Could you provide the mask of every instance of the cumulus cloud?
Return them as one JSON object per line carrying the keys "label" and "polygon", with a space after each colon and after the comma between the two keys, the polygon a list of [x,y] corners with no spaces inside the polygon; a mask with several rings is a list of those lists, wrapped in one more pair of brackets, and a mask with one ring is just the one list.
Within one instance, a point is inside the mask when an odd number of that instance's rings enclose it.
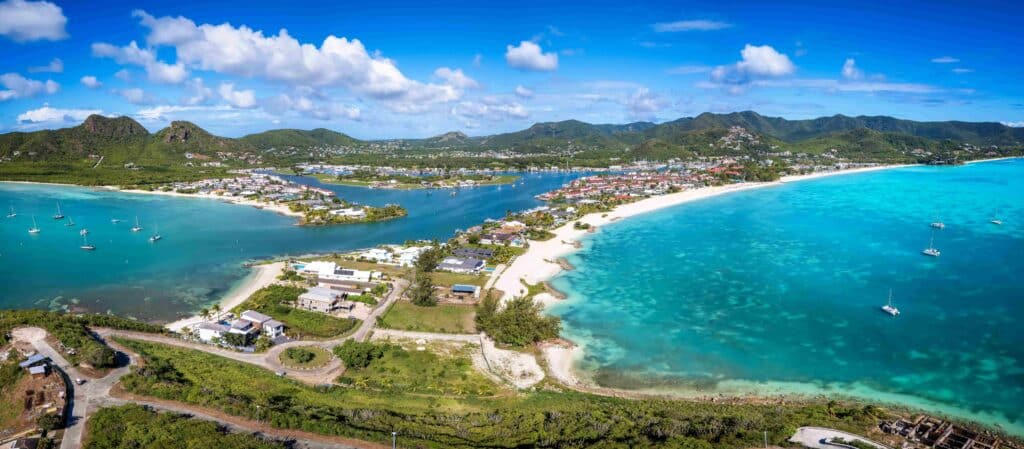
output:
{"label": "cumulus cloud", "polygon": [[88,76],[83,76],[80,80],[81,84],[89,88],[94,89],[101,87],[102,83],[94,76],[86,75]]}
{"label": "cumulus cloud", "polygon": [[135,112],[133,116],[141,121],[154,122],[165,122],[170,121],[171,116],[186,113],[191,115],[202,112],[227,112],[232,110],[231,106],[225,105],[208,106],[196,105],[158,105],[141,109]]}
{"label": "cumulus cloud", "polygon": [[718,66],[710,72],[712,80],[719,83],[736,84],[745,84],[755,79],[779,77],[791,74],[797,69],[787,55],[780,53],[769,45],[757,46],[747,44],[741,52],[741,60],[732,65]]}
{"label": "cumulus cloud", "polygon": [[132,82],[132,75],[130,70],[126,69],[122,69],[117,71],[114,76],[119,79],[126,82]]}
{"label": "cumulus cloud", "polygon": [[213,92],[211,88],[206,87],[202,78],[194,78],[185,82],[185,95],[182,99],[181,102],[186,105],[199,105],[205,103],[213,97]]}
{"label": "cumulus cloud", "polygon": [[146,42],[152,46],[169,46],[175,48],[179,63],[192,68],[243,77],[256,77],[293,86],[324,87],[345,87],[357,93],[381,100],[393,110],[399,112],[413,112],[422,110],[434,104],[456,100],[461,97],[461,89],[450,84],[423,83],[407,78],[392,60],[367,51],[360,40],[330,35],[318,46],[299,42],[283,29],[275,35],[266,35],[261,31],[244,26],[198,24],[185,17],[155,17],[143,11],[133,13],[149,31]]}
{"label": "cumulus cloud", "polygon": [[58,58],[54,58],[47,65],[41,66],[34,66],[29,68],[28,71],[32,73],[46,72],[53,73],[60,73],[64,71],[64,66],[62,60]]}
{"label": "cumulus cloud", "polygon": [[234,83],[221,83],[218,89],[218,92],[221,97],[234,107],[246,109],[255,107],[256,103],[255,92],[252,90],[234,90]]}
{"label": "cumulus cloud", "polygon": [[22,124],[59,123],[77,123],[82,121],[90,115],[103,113],[97,109],[63,109],[50,107],[47,103],[44,106],[37,109],[26,111],[17,116],[17,121]]}
{"label": "cumulus cloud", "polygon": [[923,84],[911,83],[896,83],[880,81],[843,81],[828,79],[799,79],[777,80],[758,80],[751,82],[752,86],[786,88],[806,88],[819,89],[834,92],[852,92],[875,93],[883,92],[894,93],[923,94],[941,91],[935,87]]}
{"label": "cumulus cloud", "polygon": [[710,31],[723,29],[732,27],[732,24],[720,21],[704,20],[679,20],[681,21],[655,23],[652,26],[655,31],[660,33],[667,32],[703,31]]}
{"label": "cumulus cloud", "polygon": [[653,93],[648,88],[639,88],[626,101],[627,110],[630,116],[635,119],[646,119],[644,120],[654,119],[657,113],[663,109],[667,104],[665,100],[659,96]]}
{"label": "cumulus cloud", "polygon": [[515,95],[522,98],[532,98],[534,95],[534,91],[525,87],[521,85],[517,85],[514,91]]}
{"label": "cumulus cloud", "polygon": [[127,88],[125,89],[114,89],[113,92],[119,95],[131,104],[142,105],[152,104],[154,101],[150,95],[141,88]]}
{"label": "cumulus cloud", "polygon": [[131,41],[127,46],[121,47],[101,42],[92,44],[92,52],[94,56],[112,58],[119,64],[130,64],[144,67],[150,80],[156,82],[172,84],[178,84],[185,80],[189,74],[182,63],[177,63],[172,65],[158,60],[155,53],[152,49],[140,48],[135,41]]}
{"label": "cumulus cloud", "polygon": [[25,42],[41,40],[60,40],[68,37],[65,28],[68,19],[64,16],[61,8],[53,3],[46,1],[7,0],[0,3],[0,34],[18,42]]}
{"label": "cumulus cloud", "polygon": [[5,101],[15,99],[30,97],[43,93],[50,94],[56,93],[59,89],[59,84],[51,80],[41,81],[26,78],[16,73],[7,73],[0,76],[0,84],[3,88],[0,92],[0,101]]}
{"label": "cumulus cloud", "polygon": [[477,101],[463,101],[452,107],[451,114],[470,120],[480,119],[494,121],[498,121],[506,119],[521,119],[529,117],[529,112],[519,103],[494,97],[485,97]]}
{"label": "cumulus cloud", "polygon": [[1024,121],[1003,121],[1002,124],[1006,126],[1011,127],[1019,128],[1024,127]]}
{"label": "cumulus cloud", "polygon": [[290,113],[296,113],[304,117],[312,118],[320,120],[331,120],[335,118],[343,118],[351,120],[359,120],[361,116],[361,111],[358,107],[350,106],[335,102],[322,100],[315,95],[308,95],[301,92],[293,95],[283,94],[268,99],[263,106],[265,110],[272,114],[283,115]]}
{"label": "cumulus cloud", "polygon": [[457,69],[453,70],[447,67],[441,67],[435,70],[434,75],[443,80],[450,85],[460,89],[473,89],[479,87],[479,84],[473,79],[464,74],[461,69]]}
{"label": "cumulus cloud", "polygon": [[945,64],[957,63],[961,61],[957,58],[950,56],[943,56],[930,59],[934,63]]}
{"label": "cumulus cloud", "polygon": [[522,41],[518,46],[508,45],[506,48],[505,58],[509,66],[522,70],[543,71],[552,71],[557,69],[558,65],[558,55],[553,52],[544,53],[539,45],[533,42],[527,41]]}
{"label": "cumulus cloud", "polygon": [[841,74],[844,79],[851,80],[858,80],[863,79],[864,75],[863,71],[856,67],[856,63],[853,58],[849,58],[845,60],[845,61],[841,71]]}

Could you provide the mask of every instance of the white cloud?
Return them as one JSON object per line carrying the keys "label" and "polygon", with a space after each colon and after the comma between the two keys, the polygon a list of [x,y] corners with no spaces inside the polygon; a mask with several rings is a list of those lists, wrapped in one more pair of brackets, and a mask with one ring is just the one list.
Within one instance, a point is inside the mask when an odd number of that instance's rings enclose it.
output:
{"label": "white cloud", "polygon": [[522,98],[532,98],[534,95],[534,91],[525,87],[521,85],[517,85],[514,91],[515,95],[516,95]]}
{"label": "white cloud", "polygon": [[0,3],[0,35],[4,35],[17,42],[24,42],[42,40],[60,40],[68,37],[65,28],[68,19],[64,16],[61,8],[53,3],[46,1],[7,0]]}
{"label": "white cloud", "polygon": [[750,83],[754,86],[784,88],[805,88],[820,89],[835,92],[853,92],[876,93],[880,92],[921,94],[939,92],[937,88],[928,85],[912,83],[895,83],[880,81],[843,81],[828,79],[791,79],[789,80],[756,80]]}
{"label": "white cloud", "polygon": [[28,71],[32,73],[44,72],[55,73],[60,73],[64,71],[64,66],[62,60],[58,58],[53,58],[51,62],[44,66],[34,66],[29,68]]}
{"label": "white cloud", "polygon": [[17,118],[18,123],[33,123],[37,124],[42,123],[74,123],[81,122],[90,115],[97,114],[101,114],[102,110],[86,109],[66,109],[52,108],[47,104],[40,108],[27,111],[18,115]]}
{"label": "white cloud", "polygon": [[16,73],[7,73],[0,76],[0,84],[3,88],[0,92],[0,101],[5,101],[15,99],[30,97],[43,93],[50,94],[56,93],[59,89],[59,84],[51,80],[44,81],[35,80],[26,78]]}
{"label": "white cloud", "polygon": [[700,65],[683,65],[668,69],[665,73],[676,75],[686,75],[695,74],[706,73],[712,70],[712,68],[708,66]]}
{"label": "white cloud", "polygon": [[443,80],[450,85],[460,89],[473,89],[479,87],[479,84],[475,80],[464,74],[461,69],[457,69],[453,70],[447,67],[441,67],[435,70],[434,75]]}
{"label": "white cloud", "polygon": [[135,41],[131,41],[127,46],[121,47],[101,42],[92,44],[92,52],[94,56],[112,58],[119,64],[128,64],[141,66],[145,68],[148,77],[151,81],[170,84],[178,84],[185,80],[188,74],[183,64],[179,63],[171,65],[158,60],[153,50],[140,48]]}
{"label": "white cloud", "polygon": [[1009,121],[1003,121],[1002,124],[1009,127],[1021,128],[1024,127],[1024,121],[1015,121],[1017,122]]}
{"label": "white cloud", "polygon": [[732,27],[732,24],[720,21],[704,20],[682,20],[680,21],[657,23],[652,26],[655,32],[673,32],[696,31],[707,31],[718,30]]}
{"label": "white cloud", "polygon": [[627,110],[632,118],[649,120],[655,118],[655,115],[665,107],[667,103],[663,98],[654,94],[647,88],[641,88],[636,91],[627,99],[626,104]]}
{"label": "white cloud", "polygon": [[102,86],[102,83],[94,76],[88,75],[81,77],[80,82],[85,86],[92,89],[98,88]]}
{"label": "white cloud", "polygon": [[473,66],[479,68],[482,64],[482,54],[478,53],[474,55],[473,62]]}
{"label": "white cloud", "polygon": [[112,91],[122,97],[130,103],[138,105],[144,105],[153,103],[152,97],[141,88],[128,88],[124,89],[115,89]]}
{"label": "white cloud", "polygon": [[931,62],[936,63],[945,64],[956,63],[961,61],[957,58],[949,56],[942,56],[931,59]]}
{"label": "white cloud", "polygon": [[131,72],[127,69],[122,69],[118,71],[117,71],[114,76],[119,79],[126,82],[131,82],[132,80],[132,76]]}
{"label": "white cloud", "polygon": [[505,58],[510,67],[524,70],[543,71],[552,71],[557,69],[558,65],[558,55],[553,52],[544,53],[539,45],[533,42],[527,41],[522,41],[518,46],[508,45]]}
{"label": "white cloud", "polygon": [[952,72],[956,74],[961,74],[972,73],[976,70],[968,68],[955,68],[951,70],[953,71]]}
{"label": "white cloud", "polygon": [[187,105],[199,105],[205,103],[213,97],[213,90],[205,86],[202,78],[194,78],[185,82],[185,95],[182,99],[181,102]]}
{"label": "white cloud", "polygon": [[252,90],[234,90],[234,83],[220,83],[218,90],[219,95],[230,104],[235,107],[245,109],[255,107],[256,103],[255,92]]}
{"label": "white cloud", "polygon": [[452,107],[451,114],[467,119],[483,119],[493,121],[498,121],[506,119],[521,119],[529,117],[529,112],[520,104],[516,102],[493,97],[485,97],[477,101],[464,101],[459,103]]}
{"label": "white cloud", "polygon": [[845,61],[841,71],[841,74],[844,79],[851,80],[861,80],[864,76],[864,72],[856,67],[856,63],[853,58],[849,58],[845,60]]}
{"label": "white cloud", "polygon": [[711,79],[717,83],[744,84],[754,79],[779,77],[791,74],[797,69],[786,55],[778,52],[772,47],[768,45],[758,46],[747,44],[741,52],[741,60],[732,65],[715,67],[711,72]]}
{"label": "white cloud", "polygon": [[344,105],[340,103],[319,101],[311,96],[300,93],[295,95],[282,94],[264,101],[264,109],[273,115],[283,115],[293,112],[305,117],[321,120],[331,120],[335,118],[343,118],[351,120],[360,120],[362,111],[357,107]]}
{"label": "white cloud", "polygon": [[142,121],[155,122],[163,122],[170,121],[170,116],[183,113],[195,114],[201,112],[224,112],[233,110],[230,106],[226,105],[207,106],[191,105],[159,105],[141,109],[135,112],[133,116]]}
{"label": "white cloud", "polygon": [[456,100],[461,97],[461,90],[454,86],[418,82],[405,77],[393,61],[376,53],[370,54],[359,40],[330,35],[318,46],[299,42],[283,29],[275,35],[265,36],[263,32],[244,26],[198,24],[184,17],[154,17],[143,11],[135,11],[134,15],[150,30],[146,42],[153,46],[169,46],[175,48],[178,58],[177,63],[193,68],[242,77],[256,77],[297,87],[346,87],[357,93],[381,100],[393,110],[399,112],[414,112],[424,110],[434,104]]}

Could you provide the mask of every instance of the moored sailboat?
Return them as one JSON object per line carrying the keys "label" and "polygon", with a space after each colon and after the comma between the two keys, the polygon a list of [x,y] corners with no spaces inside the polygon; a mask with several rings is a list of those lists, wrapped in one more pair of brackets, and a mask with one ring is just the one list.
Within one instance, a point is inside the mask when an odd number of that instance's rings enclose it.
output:
{"label": "moored sailboat", "polygon": [[939,257],[941,253],[939,250],[934,247],[934,233],[933,231],[928,248],[924,249],[922,252],[922,254],[933,257]]}
{"label": "moored sailboat", "polygon": [[59,200],[57,203],[57,210],[56,214],[53,215],[53,219],[58,220],[62,220],[65,216],[63,215],[61,210]]}
{"label": "moored sailboat", "polygon": [[37,225],[34,214],[32,217],[33,225],[28,231],[31,234],[37,234],[41,231],[40,230]]}
{"label": "moored sailboat", "polygon": [[82,235],[83,239],[83,244],[79,247],[83,250],[91,251],[96,249],[96,247],[95,246],[88,243],[86,235]]}
{"label": "moored sailboat", "polygon": [[149,241],[152,242],[156,242],[162,239],[162,237],[159,233],[158,228],[158,226],[154,225],[154,233],[149,237]]}
{"label": "moored sailboat", "polygon": [[138,232],[142,230],[144,230],[143,229],[140,224],[138,217],[136,215],[135,220],[135,224],[131,229],[132,232]]}
{"label": "moored sailboat", "polygon": [[890,315],[895,317],[900,314],[900,310],[892,305],[892,291],[890,288],[889,295],[887,304],[881,307],[881,310]]}
{"label": "moored sailboat", "polygon": [[5,216],[8,218],[15,218],[17,215],[13,206],[14,205],[12,205],[9,210],[10,212]]}

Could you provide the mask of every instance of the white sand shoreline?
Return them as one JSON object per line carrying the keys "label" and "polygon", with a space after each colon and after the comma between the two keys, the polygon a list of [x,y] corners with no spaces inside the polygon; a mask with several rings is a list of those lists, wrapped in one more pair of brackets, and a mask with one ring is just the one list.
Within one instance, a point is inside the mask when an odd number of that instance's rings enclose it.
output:
{"label": "white sand shoreline", "polygon": [[144,194],[168,196],[183,198],[204,199],[215,200],[231,204],[248,206],[277,213],[281,215],[300,218],[304,216],[302,213],[293,211],[284,205],[264,202],[237,197],[208,194],[198,194],[182,193],[170,191],[126,189],[120,189],[116,187],[106,186],[102,189],[119,192],[137,194]]}
{"label": "white sand shoreline", "polygon": [[[573,223],[567,223],[553,231],[554,237],[546,241],[530,241],[530,248],[517,258],[505,270],[494,284],[494,288],[503,291],[502,301],[525,294],[527,290],[523,282],[533,285],[547,281],[561,273],[562,267],[557,263],[557,259],[579,250],[580,240],[591,231],[575,229]],[[833,176],[909,167],[915,165],[886,165],[838,171],[822,172],[804,175],[787,176],[775,182],[744,183],[702,188],[652,197],[619,206],[609,212],[588,214],[577,221],[591,225],[594,230],[614,221],[690,202],[714,197],[719,195]],[[551,375],[569,387],[592,388],[597,386],[587,385],[574,370],[574,363],[583,357],[585,349],[576,343],[568,347],[561,345],[546,345],[543,349],[543,355],[547,361]],[[560,300],[550,294],[542,293],[535,298],[547,307]]]}
{"label": "white sand shoreline", "polygon": [[[254,266],[251,273],[225,295],[219,302],[220,309],[225,312],[241,304],[258,290],[275,282],[284,269],[286,262],[277,262],[268,264]],[[165,327],[177,333],[187,327],[197,324],[204,320],[201,316],[195,315],[169,323]]]}

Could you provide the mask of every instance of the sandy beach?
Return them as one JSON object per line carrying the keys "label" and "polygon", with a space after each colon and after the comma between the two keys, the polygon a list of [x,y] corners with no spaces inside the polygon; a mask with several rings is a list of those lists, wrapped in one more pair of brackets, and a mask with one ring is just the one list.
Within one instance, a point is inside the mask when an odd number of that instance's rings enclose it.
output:
{"label": "sandy beach", "polygon": [[305,215],[301,213],[292,211],[286,206],[280,204],[257,201],[239,197],[225,196],[209,194],[188,194],[169,191],[165,191],[153,190],[153,191],[129,189],[119,189],[115,187],[103,187],[110,190],[127,193],[159,195],[186,198],[192,198],[216,200],[227,203],[248,206],[274,212],[286,216],[301,218]]}
{"label": "sandy beach", "polygon": [[[241,304],[256,291],[275,282],[285,267],[285,262],[276,262],[270,264],[253,266],[253,272],[238,285],[231,289],[219,303],[221,311],[227,311]],[[202,316],[197,315],[175,321],[164,326],[175,332],[203,321]]]}
{"label": "sandy beach", "polygon": [[[573,221],[554,230],[554,237],[546,241],[530,241],[529,249],[504,270],[493,286],[504,293],[501,300],[505,301],[527,293],[526,283],[532,285],[549,280],[561,272],[562,268],[557,259],[577,251],[579,241],[590,231],[575,229]],[[588,214],[577,221],[591,225],[595,231],[603,225],[622,219],[690,202],[725,194],[832,176],[860,173],[912,166],[908,165],[888,165],[783,177],[778,182],[744,183],[695,189],[647,198],[636,202],[622,205],[609,212]],[[575,387],[586,387],[573,371],[573,363],[583,356],[585,348],[578,346],[546,345],[542,350],[552,376],[568,386]],[[561,300],[546,292],[534,297],[546,307]]]}

